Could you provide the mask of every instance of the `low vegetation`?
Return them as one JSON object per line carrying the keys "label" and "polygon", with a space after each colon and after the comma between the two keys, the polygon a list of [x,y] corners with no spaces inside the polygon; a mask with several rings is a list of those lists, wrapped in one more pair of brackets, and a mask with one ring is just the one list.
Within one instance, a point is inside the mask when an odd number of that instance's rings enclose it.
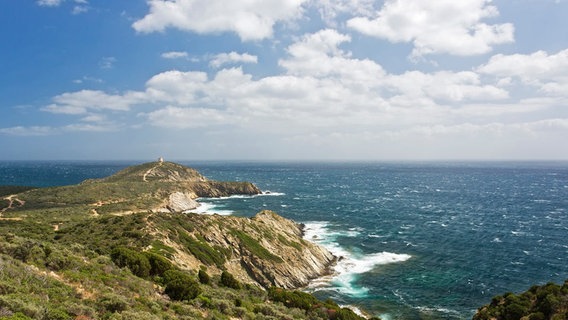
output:
{"label": "low vegetation", "polygon": [[209,276],[203,267],[198,271],[190,272],[177,269],[166,259],[153,253],[142,252],[126,247],[116,247],[107,254],[101,254],[78,244],[67,245],[24,238],[13,234],[0,235],[0,319],[235,319],[363,319],[348,309],[341,308],[330,301],[324,302],[307,293],[277,289],[266,291],[255,286],[240,283],[227,271],[218,276]]}
{"label": "low vegetation", "polygon": [[568,319],[568,280],[562,285],[551,283],[541,286],[533,286],[527,291],[520,294],[508,293],[493,298],[490,304],[479,309],[473,320],[515,320],[519,319],[530,320],[543,320],[547,319],[554,320],[563,320]]}

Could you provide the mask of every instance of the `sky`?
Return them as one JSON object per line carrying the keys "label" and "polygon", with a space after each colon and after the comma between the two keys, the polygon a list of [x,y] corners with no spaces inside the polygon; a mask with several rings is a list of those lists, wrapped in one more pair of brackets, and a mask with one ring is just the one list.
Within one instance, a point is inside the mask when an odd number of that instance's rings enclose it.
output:
{"label": "sky", "polygon": [[86,0],[0,0],[0,160],[133,160],[137,159],[221,160],[568,160],[568,0],[382,0],[140,0],[118,1]]}

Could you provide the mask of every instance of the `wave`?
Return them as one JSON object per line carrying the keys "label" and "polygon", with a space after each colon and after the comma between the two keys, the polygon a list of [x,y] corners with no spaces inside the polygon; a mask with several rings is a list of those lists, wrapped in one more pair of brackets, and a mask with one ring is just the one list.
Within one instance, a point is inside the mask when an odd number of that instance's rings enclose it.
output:
{"label": "wave", "polygon": [[324,290],[332,290],[349,296],[361,298],[366,297],[369,290],[365,287],[357,285],[357,278],[362,274],[371,271],[377,266],[386,264],[404,262],[412,257],[407,254],[400,254],[388,252],[380,252],[368,254],[362,254],[350,251],[344,248],[337,242],[337,238],[341,236],[346,237],[357,237],[360,233],[360,229],[350,229],[342,231],[331,231],[329,222],[304,222],[304,235],[305,239],[313,241],[321,245],[327,249],[339,259],[334,268],[334,273],[330,276],[322,278],[312,282],[308,288],[313,291]]}
{"label": "wave", "polygon": [[224,215],[226,216],[234,214],[234,210],[220,209],[221,207],[213,203],[199,201],[199,205],[200,204],[197,208],[185,211],[185,213],[193,213],[211,215],[215,214]]}
{"label": "wave", "polygon": [[264,190],[261,194],[251,195],[234,195],[222,197],[204,197],[198,198],[198,200],[202,199],[207,200],[217,200],[238,199],[247,199],[259,197],[264,196],[283,196],[287,194],[279,192],[274,192],[267,190],[265,192]]}

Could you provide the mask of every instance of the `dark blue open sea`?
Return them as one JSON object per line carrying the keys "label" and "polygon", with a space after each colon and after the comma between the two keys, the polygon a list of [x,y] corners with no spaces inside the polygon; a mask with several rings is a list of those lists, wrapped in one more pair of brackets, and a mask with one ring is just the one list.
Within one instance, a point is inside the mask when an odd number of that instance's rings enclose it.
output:
{"label": "dark blue open sea", "polygon": [[[342,304],[356,306],[369,313],[388,319],[470,319],[478,307],[491,301],[492,296],[510,291],[519,292],[528,289],[531,285],[552,282],[561,283],[568,278],[568,163],[556,162],[507,162],[345,163],[180,162],[197,169],[209,179],[251,181],[270,194],[253,197],[234,197],[219,199],[202,199],[202,211],[248,216],[267,208],[306,225],[306,237],[327,247],[336,254],[344,257],[337,266],[335,275],[315,282],[308,288],[321,298],[331,297]],[[0,162],[0,184],[45,186],[73,184],[88,178],[104,177],[137,162]]]}

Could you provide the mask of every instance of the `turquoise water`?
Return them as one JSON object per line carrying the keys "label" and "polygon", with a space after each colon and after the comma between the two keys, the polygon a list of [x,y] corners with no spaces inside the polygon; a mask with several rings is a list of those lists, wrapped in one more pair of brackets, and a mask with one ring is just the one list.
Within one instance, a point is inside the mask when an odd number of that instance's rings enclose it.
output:
{"label": "turquoise water", "polygon": [[[306,237],[325,246],[343,258],[338,265],[336,275],[316,282],[306,289],[323,298],[331,297],[343,304],[357,306],[370,313],[389,319],[470,319],[477,307],[490,302],[492,296],[510,291],[524,291],[532,285],[550,282],[562,283],[568,276],[568,163],[308,163],[295,163],[185,162],[211,179],[252,181],[269,194],[253,197],[233,197],[221,199],[201,199],[207,212],[250,216],[263,209],[269,209],[306,225]],[[0,184],[36,185],[43,186],[76,183],[85,179],[105,176],[134,163],[122,162],[40,162],[0,162]]]}

